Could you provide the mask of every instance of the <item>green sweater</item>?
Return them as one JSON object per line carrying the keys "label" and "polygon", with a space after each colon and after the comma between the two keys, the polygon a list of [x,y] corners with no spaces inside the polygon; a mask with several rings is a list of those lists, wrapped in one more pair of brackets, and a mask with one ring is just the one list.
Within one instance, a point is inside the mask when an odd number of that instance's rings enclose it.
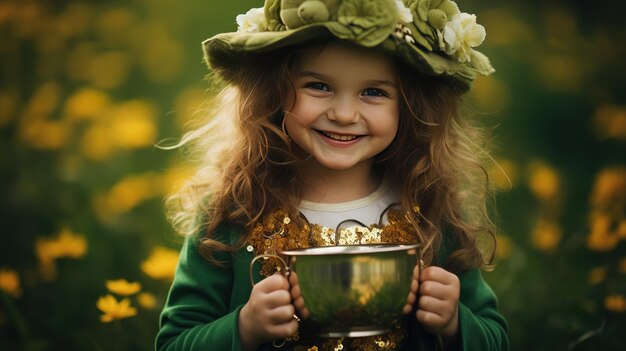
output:
{"label": "green sweater", "polygon": [[[252,287],[250,281],[249,265],[255,253],[243,249],[233,254],[221,253],[215,257],[227,263],[224,267],[215,266],[207,262],[200,254],[197,237],[189,237],[182,247],[176,274],[160,318],[160,328],[156,340],[156,350],[242,350],[238,329],[238,316],[241,309],[248,300]],[[507,325],[505,320],[497,311],[497,299],[491,288],[487,285],[478,269],[474,269],[460,275],[461,289],[460,293],[459,316],[462,350],[508,350]],[[435,350],[437,345],[435,336],[427,332],[416,322],[415,318],[410,318],[408,336],[402,350]],[[223,238],[234,243],[240,233],[236,228],[222,227],[221,232]],[[256,281],[262,278],[257,271]]]}

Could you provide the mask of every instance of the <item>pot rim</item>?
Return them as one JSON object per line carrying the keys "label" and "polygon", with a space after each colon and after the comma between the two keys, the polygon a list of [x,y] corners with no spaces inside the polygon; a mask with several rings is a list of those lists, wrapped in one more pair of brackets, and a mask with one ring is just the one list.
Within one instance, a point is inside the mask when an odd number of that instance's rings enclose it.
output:
{"label": "pot rim", "polygon": [[369,244],[347,245],[343,245],[325,246],[291,250],[283,251],[279,252],[283,255],[292,256],[306,256],[329,255],[352,255],[376,253],[403,251],[407,251],[422,246],[418,243],[415,244]]}

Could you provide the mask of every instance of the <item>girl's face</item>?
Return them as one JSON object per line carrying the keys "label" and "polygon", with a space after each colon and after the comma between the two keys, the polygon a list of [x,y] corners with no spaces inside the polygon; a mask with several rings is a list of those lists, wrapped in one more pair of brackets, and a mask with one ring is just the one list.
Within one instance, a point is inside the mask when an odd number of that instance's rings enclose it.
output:
{"label": "girl's face", "polygon": [[321,167],[336,170],[347,170],[364,162],[372,163],[372,158],[384,150],[393,140],[397,131],[399,120],[399,94],[397,76],[393,61],[382,54],[337,41],[331,41],[320,51],[311,51],[301,55],[298,61],[294,78],[295,96],[292,104],[286,106],[284,123],[290,137],[300,148],[310,155]]}

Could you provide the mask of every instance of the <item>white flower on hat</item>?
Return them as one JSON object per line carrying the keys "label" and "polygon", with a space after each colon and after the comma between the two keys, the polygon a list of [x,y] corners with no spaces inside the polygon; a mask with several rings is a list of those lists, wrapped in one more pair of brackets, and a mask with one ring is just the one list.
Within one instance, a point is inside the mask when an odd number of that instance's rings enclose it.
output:
{"label": "white flower on hat", "polygon": [[413,17],[410,9],[406,7],[402,0],[396,0],[396,4],[398,8],[400,16],[400,19],[402,23],[409,23],[413,22]]}
{"label": "white flower on hat", "polygon": [[265,17],[264,8],[253,8],[249,10],[246,14],[241,14],[236,17],[236,21],[238,25],[238,28],[237,32],[259,32],[267,30],[267,25]]}
{"label": "white flower on hat", "polygon": [[461,13],[453,16],[446,24],[442,32],[439,36],[440,49],[444,51],[449,55],[456,55],[459,62],[471,62],[471,57],[472,47],[479,46],[484,41],[486,34],[485,28],[481,25],[477,24],[475,15],[466,13]]}

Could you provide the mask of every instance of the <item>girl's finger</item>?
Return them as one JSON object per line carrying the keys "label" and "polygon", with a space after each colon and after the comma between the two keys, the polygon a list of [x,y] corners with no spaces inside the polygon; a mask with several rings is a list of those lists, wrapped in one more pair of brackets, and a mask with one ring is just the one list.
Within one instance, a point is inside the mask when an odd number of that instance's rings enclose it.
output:
{"label": "girl's finger", "polygon": [[296,285],[298,284],[298,280],[297,273],[292,271],[289,275],[289,279],[288,277],[289,283],[291,285]]}
{"label": "girl's finger", "polygon": [[405,314],[409,314],[412,310],[412,305],[410,304],[406,304],[403,306],[402,313]]}
{"label": "girl's finger", "polygon": [[290,305],[292,300],[291,295],[288,290],[280,289],[282,290],[277,290],[267,293],[262,297],[262,301],[268,309],[270,309],[286,305]]}
{"label": "girl's finger", "polygon": [[262,280],[256,284],[252,289],[255,290],[268,293],[269,292],[280,289],[289,289],[289,284],[286,278],[277,272],[270,276]]}
{"label": "girl's finger", "polygon": [[291,295],[293,300],[295,300],[301,297],[301,291],[299,285],[293,285],[292,283],[291,290]]}
{"label": "girl's finger", "polygon": [[418,292],[419,284],[418,280],[417,279],[413,279],[411,283],[411,284],[410,288],[411,292],[416,293]]}
{"label": "girl's finger", "polygon": [[299,297],[293,301],[294,306],[299,310],[300,310],[305,307],[304,301],[302,297]]}
{"label": "girl's finger", "polygon": [[415,303],[417,295],[412,292],[410,292],[407,297],[407,304],[409,305],[413,305]]}
{"label": "girl's finger", "polygon": [[406,314],[410,313],[413,307],[413,305],[416,299],[416,295],[414,293],[410,292],[407,297],[407,301],[405,305],[403,307],[402,313],[405,314]]}
{"label": "girl's finger", "polygon": [[444,300],[440,300],[436,298],[429,296],[420,296],[418,303],[418,310],[422,310],[426,312],[434,313],[443,318],[446,318],[451,312],[453,308],[449,302]]}
{"label": "girl's finger", "polygon": [[271,324],[276,325],[284,324],[289,322],[290,320],[294,320],[295,309],[293,305],[289,304],[271,309],[267,313],[268,318]]}
{"label": "girl's finger", "polygon": [[419,277],[420,282],[430,281],[434,281],[439,282],[446,285],[460,285],[458,277],[454,274],[440,267],[434,266],[430,266],[423,269]]}
{"label": "girl's finger", "polygon": [[456,287],[448,285],[443,284],[435,281],[426,281],[421,283],[419,287],[419,291],[420,295],[425,296],[431,296],[437,298],[441,300],[458,300],[459,295],[459,291]]}
{"label": "girl's finger", "polygon": [[416,319],[427,329],[431,331],[438,331],[446,325],[446,321],[440,316],[434,313],[422,310],[418,310],[416,313]]}
{"label": "girl's finger", "polygon": [[295,320],[292,315],[291,320],[285,323],[268,327],[268,332],[273,339],[282,339],[287,338],[293,335],[297,332],[299,326],[299,322]]}

